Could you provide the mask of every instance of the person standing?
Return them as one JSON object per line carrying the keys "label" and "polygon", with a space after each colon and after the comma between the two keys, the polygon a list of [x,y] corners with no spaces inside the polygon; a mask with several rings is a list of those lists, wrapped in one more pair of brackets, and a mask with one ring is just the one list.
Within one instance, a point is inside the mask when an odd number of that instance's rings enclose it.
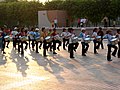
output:
{"label": "person standing", "polygon": [[85,42],[86,34],[86,29],[82,28],[84,29],[80,29],[83,31],[80,33],[80,37],[83,39],[81,39],[82,49],[82,56],[86,56],[87,50],[88,52],[89,44]]}
{"label": "person standing", "polygon": [[98,36],[97,32],[97,28],[94,28],[92,36],[94,38],[93,43],[94,41],[94,54],[98,54],[97,50],[99,47],[100,43],[101,42],[97,40],[97,36]]}
{"label": "person standing", "polygon": [[101,39],[99,47],[99,49],[101,44],[101,48],[104,49],[103,40],[104,33],[101,27],[99,27],[99,30],[97,34],[99,35],[97,36],[101,36]]}
{"label": "person standing", "polygon": [[54,28],[57,28],[58,26],[58,21],[56,17],[54,20]]}
{"label": "person standing", "polygon": [[65,28],[63,28],[63,30],[61,34],[61,36],[63,39],[63,49],[66,50],[65,46],[66,42],[67,41],[65,37],[67,36],[67,33]]}
{"label": "person standing", "polygon": [[[115,58],[116,56],[117,50],[117,46],[112,44],[111,40],[113,39],[112,32],[111,30],[108,30],[106,36],[105,34],[105,38],[109,39],[108,40],[108,45],[107,43],[108,48],[107,59],[109,62],[112,61],[111,56],[111,52],[112,52],[112,54]],[[110,50],[113,48],[114,49],[113,52]]]}

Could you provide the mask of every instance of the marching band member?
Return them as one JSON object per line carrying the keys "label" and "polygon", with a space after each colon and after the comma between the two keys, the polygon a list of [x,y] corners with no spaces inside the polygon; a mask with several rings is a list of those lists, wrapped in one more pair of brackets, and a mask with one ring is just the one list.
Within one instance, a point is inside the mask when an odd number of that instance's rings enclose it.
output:
{"label": "marching band member", "polygon": [[97,49],[99,49],[100,43],[101,42],[97,40],[97,36],[98,36],[97,32],[97,28],[94,28],[92,36],[94,38],[93,43],[94,41],[94,54],[98,54]]}
{"label": "marching band member", "polygon": [[18,34],[18,30],[17,32],[18,28],[16,26],[11,33],[12,34],[13,44],[13,48],[16,49],[16,45],[17,41],[16,36]]}
{"label": "marching band member", "polygon": [[119,59],[120,57],[120,29],[118,29],[117,32],[117,37],[119,41],[118,44],[118,55],[117,53]]}
{"label": "marching band member", "polygon": [[70,54],[70,58],[74,58],[74,43],[72,41],[73,36],[74,38],[74,34],[72,34],[72,30],[73,32],[72,28],[69,28],[69,32],[71,33],[69,40],[68,50]]}
{"label": "marching band member", "polygon": [[[74,42],[74,46],[73,49],[76,53],[76,49],[78,48],[79,44],[78,42]],[[71,28],[71,33],[75,38],[76,36],[74,32],[74,29]],[[78,37],[77,36],[77,38],[78,38]]]}
{"label": "marching band member", "polygon": [[30,37],[30,39],[32,42],[32,50],[34,51],[35,42],[34,44],[35,39],[35,35],[34,28],[31,28],[31,31],[28,33]]}
{"label": "marching band member", "polygon": [[4,50],[5,48],[5,39],[4,38],[6,35],[4,31],[4,28],[1,28],[2,31],[0,33],[0,37],[1,41],[0,39],[1,43],[0,42],[1,46],[1,47],[3,54],[6,54]]}
{"label": "marching band member", "polygon": [[[56,50],[56,41],[54,37],[57,35],[56,29],[54,27],[53,32],[51,35],[53,38],[52,43],[53,41],[53,54],[58,54],[54,51]],[[57,49],[59,49],[60,43],[59,46],[58,45]]]}
{"label": "marching band member", "polygon": [[35,31],[35,36],[36,42],[35,40],[36,44],[36,53],[40,53],[38,51],[38,42],[40,42],[36,40],[39,39],[40,39],[40,33],[38,32],[39,30],[39,28],[36,28]]}
{"label": "marching band member", "polygon": [[63,30],[61,34],[61,36],[63,39],[63,49],[66,50],[65,46],[66,42],[67,41],[65,37],[67,36],[67,33],[65,28],[63,28]]}
{"label": "marching band member", "polygon": [[[48,49],[50,46],[50,51],[52,51],[52,42],[48,42]],[[51,30],[53,29],[49,29],[48,36],[52,36],[53,31]]]}
{"label": "marching band member", "polygon": [[44,41],[43,39],[43,56],[46,57],[47,56],[46,53],[48,47],[47,46],[47,42],[45,38],[48,36],[48,32],[44,29],[46,28],[42,28],[41,37],[43,37]]}
{"label": "marching band member", "polygon": [[[21,28],[21,34],[20,32],[21,37],[27,37],[27,30],[24,30],[24,28]],[[28,45],[27,41],[23,41],[21,42],[26,44],[25,49],[26,50],[28,46]]]}
{"label": "marching band member", "polygon": [[86,56],[87,50],[88,52],[89,44],[85,42],[86,34],[86,29],[84,28],[80,29],[82,30],[80,34],[80,36],[82,39],[81,38],[82,50],[82,56]]}
{"label": "marching band member", "polygon": [[104,33],[101,27],[99,27],[99,30],[97,34],[102,37],[101,38],[101,39],[99,47],[100,47],[101,44],[101,48],[104,49],[103,40]]}
{"label": "marching band member", "polygon": [[[113,39],[112,32],[111,30],[108,30],[105,36],[106,39],[107,37],[108,41],[108,46],[107,44],[108,48],[107,59],[109,62],[112,61],[111,56],[111,52],[112,52],[112,54],[115,58],[117,51],[117,46],[112,44],[111,40]],[[114,51],[113,52],[111,50],[111,48],[114,48]]]}

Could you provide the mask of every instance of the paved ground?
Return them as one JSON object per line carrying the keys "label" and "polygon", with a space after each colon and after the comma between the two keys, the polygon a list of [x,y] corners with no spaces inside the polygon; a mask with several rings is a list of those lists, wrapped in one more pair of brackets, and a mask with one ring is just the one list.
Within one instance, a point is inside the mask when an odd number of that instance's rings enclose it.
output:
{"label": "paved ground", "polygon": [[[52,53],[48,52],[48,57],[46,58],[45,59],[42,55],[42,50],[38,50],[41,53],[37,54],[34,52],[29,50],[29,49],[25,51],[25,55],[21,56],[18,52],[12,49],[12,42],[10,45],[8,50],[6,47],[6,54],[4,55],[0,54],[0,90],[120,90],[120,59],[113,57],[113,62],[109,64],[106,60],[106,55],[107,49],[101,50],[103,49],[98,50],[99,54],[94,56],[93,51],[93,43],[91,42],[90,46],[89,51],[86,57],[81,56],[81,46],[80,44],[75,55],[75,59],[70,59],[69,56],[68,52],[61,49],[61,51],[56,51],[59,53],[56,55],[52,55]],[[106,49],[106,44],[105,47]]]}

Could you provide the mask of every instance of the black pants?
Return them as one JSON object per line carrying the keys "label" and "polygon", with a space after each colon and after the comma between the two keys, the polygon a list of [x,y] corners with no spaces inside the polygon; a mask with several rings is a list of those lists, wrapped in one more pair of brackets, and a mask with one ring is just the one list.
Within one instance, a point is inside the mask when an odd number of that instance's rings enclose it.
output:
{"label": "black pants", "polygon": [[118,55],[117,53],[119,59],[120,57],[120,42],[118,42]]}
{"label": "black pants", "polygon": [[[117,52],[117,46],[108,44],[107,47],[108,45],[108,47],[107,60],[110,61],[111,61],[111,51],[113,56],[115,56]],[[114,49],[113,53],[111,50],[111,48],[115,48]]]}
{"label": "black pants", "polygon": [[78,48],[79,44],[77,41],[75,44],[74,42],[74,46],[73,49],[76,50]]}
{"label": "black pants", "polygon": [[102,37],[99,45],[99,49],[100,47],[100,45],[102,49],[104,49],[103,40],[103,39]]}
{"label": "black pants", "polygon": [[46,40],[44,40],[43,43],[43,56],[46,56],[47,44]]}
{"label": "black pants", "polygon": [[99,49],[100,43],[99,41],[93,40],[94,44],[94,53],[97,53],[97,49]]}
{"label": "black pants", "polygon": [[70,58],[74,58],[74,53],[73,48],[74,44],[72,43],[70,43],[68,47],[69,47],[70,57]]}
{"label": "black pants", "polygon": [[82,42],[81,41],[82,47],[82,55],[83,55],[88,51],[89,45],[88,43]]}
{"label": "black pants", "polygon": [[58,43],[58,47],[57,47],[58,49],[61,45],[63,43],[59,40],[55,40],[56,44]]}
{"label": "black pants", "polygon": [[25,49],[27,49],[28,45],[27,41],[23,41],[23,44],[25,44]]}
{"label": "black pants", "polygon": [[[65,45],[66,47],[69,43],[69,39],[67,39],[63,38],[63,49],[66,50]],[[66,43],[67,41],[67,45]]]}

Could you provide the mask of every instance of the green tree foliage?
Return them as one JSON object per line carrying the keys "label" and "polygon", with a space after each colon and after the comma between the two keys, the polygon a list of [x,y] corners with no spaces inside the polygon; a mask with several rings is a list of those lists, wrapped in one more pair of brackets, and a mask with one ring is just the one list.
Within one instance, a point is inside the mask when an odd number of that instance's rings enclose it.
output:
{"label": "green tree foliage", "polygon": [[120,17],[120,0],[55,0],[48,2],[47,2],[44,4],[40,3],[36,1],[32,2],[23,1],[11,0],[6,0],[5,2],[1,2],[0,5],[0,25],[2,25],[6,24],[10,26],[15,25],[22,25],[20,26],[27,25],[37,25],[38,19],[37,20],[38,12],[38,11],[43,10],[66,10],[69,16],[73,19],[82,18],[86,18],[92,22],[97,24],[97,23],[101,22],[102,19],[106,16],[110,19],[114,20],[118,17]]}

